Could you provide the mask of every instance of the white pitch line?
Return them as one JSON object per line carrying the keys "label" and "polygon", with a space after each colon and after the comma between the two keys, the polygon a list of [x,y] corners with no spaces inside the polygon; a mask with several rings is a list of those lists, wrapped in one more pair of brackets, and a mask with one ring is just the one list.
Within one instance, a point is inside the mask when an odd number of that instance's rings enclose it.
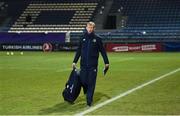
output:
{"label": "white pitch line", "polygon": [[125,92],[118,95],[117,96],[103,102],[94,106],[93,106],[86,110],[79,113],[75,114],[75,116],[81,116],[91,112],[108,104],[118,99],[128,95],[136,91],[137,90],[138,90],[157,81],[173,74],[179,71],[180,71],[180,68],[177,69],[163,75],[152,80],[138,86]]}

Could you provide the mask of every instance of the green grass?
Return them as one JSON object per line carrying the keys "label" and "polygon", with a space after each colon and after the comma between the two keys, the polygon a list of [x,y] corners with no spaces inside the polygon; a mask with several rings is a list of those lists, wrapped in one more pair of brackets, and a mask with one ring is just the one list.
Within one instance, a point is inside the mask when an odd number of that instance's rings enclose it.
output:
{"label": "green grass", "polygon": [[[24,52],[24,55],[20,55],[20,52],[16,52],[13,56],[6,55],[6,52],[0,52],[0,115],[10,115],[12,114],[17,115],[21,114],[25,115],[42,114],[50,115],[53,114],[75,114],[87,109],[85,97],[82,92],[74,104],[71,105],[63,101],[61,94],[64,88],[64,85],[68,77],[71,70],[71,66],[74,55],[74,52],[55,52],[51,53],[35,52]],[[101,56],[99,62],[97,83],[94,98],[94,105],[98,104],[137,86],[174,70],[180,67],[180,53],[108,53],[110,64],[110,69],[105,77],[102,75],[103,63]],[[156,82],[132,93],[127,96],[117,100],[90,113],[89,114],[99,115],[104,114],[124,115],[129,114],[150,114],[159,115],[170,114],[180,114],[180,71],[174,74]]]}

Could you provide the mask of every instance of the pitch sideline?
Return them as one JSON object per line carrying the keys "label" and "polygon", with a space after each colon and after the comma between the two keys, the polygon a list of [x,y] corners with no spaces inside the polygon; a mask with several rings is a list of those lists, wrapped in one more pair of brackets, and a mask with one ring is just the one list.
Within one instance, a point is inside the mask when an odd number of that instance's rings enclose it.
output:
{"label": "pitch sideline", "polygon": [[180,68],[178,68],[170,72],[156,78],[145,83],[140,85],[125,92],[118,95],[117,96],[103,102],[91,107],[90,108],[79,113],[75,114],[75,116],[81,116],[91,112],[108,104],[118,99],[128,95],[134,92],[135,91],[140,89],[157,81],[173,74],[179,71],[180,71]]}

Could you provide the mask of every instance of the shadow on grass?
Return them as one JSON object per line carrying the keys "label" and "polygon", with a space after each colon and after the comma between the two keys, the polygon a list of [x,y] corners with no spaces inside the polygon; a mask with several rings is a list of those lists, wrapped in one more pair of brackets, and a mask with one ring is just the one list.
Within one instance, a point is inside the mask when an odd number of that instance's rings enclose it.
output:
{"label": "shadow on grass", "polygon": [[[75,102],[74,104],[70,104],[66,102],[62,102],[55,105],[49,108],[41,109],[39,113],[39,115],[49,114],[54,113],[67,114],[71,114],[76,112],[81,111],[86,108],[86,97],[84,96],[80,96]],[[112,98],[110,97],[109,96],[105,94],[100,92],[96,92],[94,95],[94,99],[93,104],[95,104],[99,101],[104,97],[107,99],[108,99]]]}

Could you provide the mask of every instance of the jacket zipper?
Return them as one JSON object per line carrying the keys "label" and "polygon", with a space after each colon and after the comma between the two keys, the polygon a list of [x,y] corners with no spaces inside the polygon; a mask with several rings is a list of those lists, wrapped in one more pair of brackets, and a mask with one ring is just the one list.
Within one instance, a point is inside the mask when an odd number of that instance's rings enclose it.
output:
{"label": "jacket zipper", "polygon": [[87,64],[87,68],[89,65],[88,66],[89,54],[89,49],[90,43],[90,39],[88,37],[88,41],[87,52],[87,57],[86,55],[87,60],[86,58]]}

